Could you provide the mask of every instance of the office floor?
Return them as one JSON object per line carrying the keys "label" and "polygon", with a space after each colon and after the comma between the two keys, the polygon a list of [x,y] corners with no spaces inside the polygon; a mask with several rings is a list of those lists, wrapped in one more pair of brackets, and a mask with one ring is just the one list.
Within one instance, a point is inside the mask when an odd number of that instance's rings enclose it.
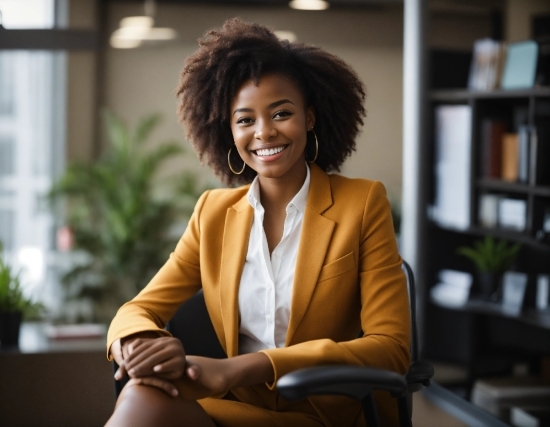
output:
{"label": "office floor", "polygon": [[[426,399],[421,392],[413,393],[413,426],[418,427],[468,427],[468,425],[462,422],[441,409]],[[432,363],[435,373],[434,380],[440,383],[454,383],[459,382],[465,378],[465,371],[453,366],[436,363]]]}
{"label": "office floor", "polygon": [[413,426],[418,427],[468,427],[467,425],[447,413],[427,400],[421,393],[415,393],[413,397]]}

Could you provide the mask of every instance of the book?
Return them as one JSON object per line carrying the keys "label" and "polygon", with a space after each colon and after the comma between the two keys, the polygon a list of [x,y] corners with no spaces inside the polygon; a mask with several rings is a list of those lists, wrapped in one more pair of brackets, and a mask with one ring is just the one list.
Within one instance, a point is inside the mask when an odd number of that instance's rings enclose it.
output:
{"label": "book", "polygon": [[493,228],[497,227],[498,223],[498,207],[499,201],[501,196],[494,194],[482,194],[479,196],[478,207],[478,221],[481,226],[488,228]]}
{"label": "book", "polygon": [[518,130],[518,182],[523,183],[528,183],[530,175],[530,164],[532,136],[533,130],[531,126],[525,125],[521,125]]}
{"label": "book", "polygon": [[544,427],[550,425],[550,408],[544,406],[544,404],[537,406],[512,406],[510,409],[510,422],[513,427]]}
{"label": "book", "polygon": [[480,171],[482,176],[489,178],[494,178],[499,179],[501,176],[502,150],[502,138],[507,129],[507,125],[505,122],[491,119],[484,119],[481,124],[481,145],[482,147]]}
{"label": "book", "polygon": [[509,312],[520,312],[524,303],[525,293],[528,281],[528,275],[524,273],[512,271],[508,271],[504,273],[502,283],[502,308]]}
{"label": "book", "polygon": [[539,274],[537,277],[536,305],[537,310],[546,310],[550,308],[550,275],[546,274]]}
{"label": "book", "polygon": [[502,136],[501,159],[501,178],[506,181],[511,182],[516,182],[518,178],[518,133],[506,133]]}
{"label": "book", "polygon": [[540,116],[535,119],[536,126],[533,129],[533,135],[534,141],[532,145],[535,151],[531,156],[532,173],[530,177],[532,179],[531,183],[535,185],[550,185],[550,118],[547,116]]}
{"label": "book", "polygon": [[472,111],[470,105],[441,105],[435,108],[435,178],[436,182],[434,204],[432,211],[433,220],[442,227],[463,230],[470,226],[470,180],[471,158],[471,123]]}
{"label": "book", "polygon": [[524,231],[526,228],[526,222],[527,204],[526,200],[507,198],[501,198],[498,202],[498,222],[500,227],[505,228],[512,229],[516,231]]}
{"label": "book", "polygon": [[508,44],[507,51],[507,55],[504,67],[501,85],[503,89],[514,89],[529,88],[534,86],[535,82],[539,47],[535,41],[531,40]]}
{"label": "book", "polygon": [[499,41],[487,38],[474,41],[473,54],[468,84],[469,89],[476,90],[492,90],[499,87],[502,67],[504,62],[505,52],[505,45]]}

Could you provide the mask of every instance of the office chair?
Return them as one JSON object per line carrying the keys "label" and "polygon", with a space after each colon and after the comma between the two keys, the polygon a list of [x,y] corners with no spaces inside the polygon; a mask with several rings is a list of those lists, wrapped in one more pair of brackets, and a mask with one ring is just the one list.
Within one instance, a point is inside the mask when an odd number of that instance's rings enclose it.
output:
{"label": "office chair", "polygon": [[418,360],[418,338],[416,320],[416,297],[414,276],[411,268],[404,260],[402,267],[406,276],[410,306],[411,326],[411,363],[406,374],[402,375],[391,371],[369,367],[342,365],[332,365],[301,369],[290,373],[280,378],[277,383],[277,390],[283,397],[289,400],[296,400],[303,399],[311,395],[330,394],[344,395],[359,400],[362,405],[364,415],[368,426],[376,426],[380,425],[372,391],[377,390],[388,391],[397,401],[400,427],[412,427],[412,393],[421,390],[424,386],[428,386],[434,373],[433,367],[428,363]]}
{"label": "office chair", "polygon": [[[375,404],[371,392],[375,390],[388,390],[398,401],[399,421],[401,427],[411,426],[412,407],[411,394],[428,385],[434,372],[432,366],[424,362],[418,361],[417,334],[415,315],[416,311],[414,277],[409,265],[403,261],[403,266],[407,279],[411,318],[411,364],[405,376],[382,369],[344,365],[333,365],[302,369],[283,376],[277,383],[277,390],[287,400],[298,400],[314,394],[337,394],[352,397],[361,402],[368,427],[375,427],[380,425]],[[181,306],[165,328],[182,342],[187,354],[216,358],[223,358],[227,357],[220,344],[208,314],[201,290]],[[128,378],[114,382],[117,398]],[[115,362],[114,369],[118,369]],[[194,327],[185,327],[190,324]]]}

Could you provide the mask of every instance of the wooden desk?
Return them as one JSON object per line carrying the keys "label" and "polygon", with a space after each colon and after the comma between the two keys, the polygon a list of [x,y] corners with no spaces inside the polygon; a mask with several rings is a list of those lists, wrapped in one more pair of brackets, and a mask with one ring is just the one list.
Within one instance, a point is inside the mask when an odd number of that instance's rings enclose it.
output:
{"label": "wooden desk", "polygon": [[96,427],[103,426],[112,412],[115,401],[112,366],[106,358],[104,337],[85,339],[49,340],[44,333],[44,325],[39,323],[25,323],[22,328],[19,348],[0,348],[0,425],[12,427]]}

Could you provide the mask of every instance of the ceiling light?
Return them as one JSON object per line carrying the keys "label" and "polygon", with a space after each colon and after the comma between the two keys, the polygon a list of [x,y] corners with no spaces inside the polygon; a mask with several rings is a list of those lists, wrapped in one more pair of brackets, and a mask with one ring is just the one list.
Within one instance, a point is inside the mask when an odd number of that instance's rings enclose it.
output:
{"label": "ceiling light", "polygon": [[321,0],[294,0],[289,2],[289,6],[294,9],[303,10],[324,10],[328,9],[330,5],[327,1]]}
{"label": "ceiling light", "polygon": [[113,48],[135,48],[140,46],[147,42],[155,42],[175,39],[177,36],[177,32],[170,28],[160,28],[154,27],[154,22],[155,4],[154,0],[145,0],[145,16],[135,16],[123,18],[120,22],[120,27],[112,33],[110,43]]}

